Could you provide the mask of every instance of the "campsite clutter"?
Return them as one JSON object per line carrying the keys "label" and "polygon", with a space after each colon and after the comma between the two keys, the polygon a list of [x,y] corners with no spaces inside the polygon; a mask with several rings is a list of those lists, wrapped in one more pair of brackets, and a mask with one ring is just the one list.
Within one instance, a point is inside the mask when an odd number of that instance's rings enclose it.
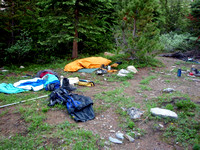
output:
{"label": "campsite clutter", "polygon": [[[47,91],[53,91],[49,96],[49,102],[48,106],[52,107],[57,104],[65,105],[69,114],[70,114],[75,121],[80,121],[84,122],[95,118],[93,107],[92,109],[93,102],[90,97],[85,96],[72,93],[77,89],[75,85],[91,87],[95,86],[95,83],[93,81],[85,79],[80,79],[77,77],[72,77],[66,78],[62,75],[60,76],[55,72],[49,69],[45,69],[37,72],[36,76],[27,75],[23,77],[32,77],[31,79],[21,80],[12,84],[12,83],[6,84],[8,83],[0,83],[0,92],[2,93],[11,94],[23,92],[28,91],[32,91],[36,92],[43,89]],[[70,72],[91,73],[95,72],[96,75],[101,75],[118,72],[117,75],[122,77],[126,76],[130,73],[137,73],[137,69],[133,66],[129,66],[125,69],[121,69],[119,72],[116,68],[123,63],[121,62],[116,62],[110,65],[111,60],[101,57],[89,57],[87,58],[79,59],[68,64],[64,67],[64,71]],[[0,107],[1,108],[13,105],[43,98],[49,95],[45,95],[39,97],[26,100],[19,102],[14,103],[5,105]],[[109,55],[111,54],[106,54]]]}

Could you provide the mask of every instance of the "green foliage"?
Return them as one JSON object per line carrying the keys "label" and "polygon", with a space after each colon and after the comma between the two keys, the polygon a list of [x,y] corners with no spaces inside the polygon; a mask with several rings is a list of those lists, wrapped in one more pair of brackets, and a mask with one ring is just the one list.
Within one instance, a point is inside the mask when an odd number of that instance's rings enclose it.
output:
{"label": "green foliage", "polygon": [[172,104],[168,104],[164,107],[167,109],[173,111],[174,109],[173,105]]}
{"label": "green foliage", "polygon": [[190,11],[190,7],[189,6],[191,2],[192,1],[184,0],[160,0],[160,2],[162,10],[162,19],[163,21],[159,23],[161,30],[162,33],[166,33],[176,31],[180,33],[185,32],[189,29],[187,29],[188,22],[187,18],[184,16],[187,16]]}
{"label": "green foliage", "polygon": [[159,21],[159,8],[158,1],[156,0],[147,0],[142,1],[140,0],[135,1],[128,0],[124,1],[118,1],[118,7],[116,8],[118,11],[119,21],[119,25],[116,27],[115,38],[117,45],[121,49],[126,53],[129,53],[134,59],[146,61],[153,58],[150,56],[153,56],[160,50],[161,47],[158,43],[159,28],[158,30],[157,25]]}
{"label": "green foliage", "polygon": [[198,0],[194,0],[191,4],[191,14],[187,17],[190,21],[190,25],[189,25],[191,30],[195,37],[196,36],[200,36],[200,30],[199,32],[200,28],[200,1]]}
{"label": "green foliage", "polygon": [[135,123],[133,121],[129,120],[128,125],[129,128],[133,129],[134,126],[135,128]]}
{"label": "green foliage", "polygon": [[160,43],[164,46],[164,50],[168,52],[172,52],[178,50],[186,51],[187,50],[191,49],[193,46],[192,42],[193,41],[189,40],[191,36],[191,34],[190,33],[178,34],[175,32],[169,32],[171,33],[163,34],[160,36]]}
{"label": "green foliage", "polygon": [[[25,58],[26,56],[26,60],[28,58],[27,56],[30,52],[32,49],[32,41],[33,41],[31,37],[29,37],[28,31],[27,33],[26,31],[21,33],[19,39],[16,43],[17,44],[13,45],[9,48],[5,50],[7,54],[6,56],[6,60],[9,61],[13,62],[14,64],[14,62],[21,63]],[[30,56],[28,57],[30,58],[32,57]]]}
{"label": "green foliage", "polygon": [[[0,11],[1,15],[0,22],[0,30],[3,36],[0,37],[0,46],[1,52],[0,61],[4,64],[12,62],[14,63],[19,62],[23,59],[26,61],[32,60],[26,52],[35,49],[37,45],[37,41],[36,38],[38,37],[37,30],[37,26],[36,17],[38,13],[35,8],[35,6],[36,0],[30,1],[19,1],[21,0],[9,1],[5,0],[4,3],[1,3],[1,8],[5,10]],[[12,57],[7,56],[12,54]],[[27,33],[29,33],[28,37]],[[7,52],[9,51],[10,53]]]}
{"label": "green foliage", "polygon": [[[71,52],[70,48],[71,48],[72,43],[75,38],[74,35],[76,29],[78,32],[78,39],[76,39],[80,44],[79,45],[80,52],[84,50],[84,53],[94,53],[102,51],[104,49],[110,48],[111,34],[111,27],[114,19],[112,15],[113,11],[113,7],[111,3],[107,1],[87,1],[89,0],[83,2],[78,0],[74,1],[72,0],[64,2],[56,2],[52,0],[48,1],[41,1],[37,3],[40,9],[41,15],[39,19],[41,25],[40,27],[40,31],[43,35],[39,41],[40,44],[47,47],[48,50],[54,51],[58,51],[58,47],[65,49],[64,53]],[[78,17],[77,19],[75,13],[76,9],[78,12]]]}
{"label": "green foliage", "polygon": [[193,102],[189,100],[181,100],[177,102],[176,105],[178,108],[178,109],[187,110],[191,109],[196,108],[196,104]]}
{"label": "green foliage", "polygon": [[200,150],[200,145],[199,144],[195,144],[192,149],[195,150]]}

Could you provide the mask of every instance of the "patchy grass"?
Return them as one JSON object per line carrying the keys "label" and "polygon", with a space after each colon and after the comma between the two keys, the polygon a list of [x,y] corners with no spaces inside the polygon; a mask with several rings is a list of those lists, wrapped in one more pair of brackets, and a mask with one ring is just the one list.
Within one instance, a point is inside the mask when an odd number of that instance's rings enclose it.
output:
{"label": "patchy grass", "polygon": [[149,120],[154,120],[159,122],[163,122],[165,126],[164,130],[163,139],[170,144],[174,145],[177,144],[180,146],[187,148],[195,143],[198,144],[200,140],[198,135],[200,134],[200,124],[199,120],[200,116],[199,112],[200,110],[200,106],[191,101],[189,96],[180,92],[176,92],[168,94],[164,94],[147,102],[146,106],[150,111],[150,108],[157,107],[168,109],[174,111],[178,114],[178,119],[163,118],[152,116],[149,117]]}
{"label": "patchy grass", "polygon": [[156,76],[149,76],[144,79],[140,81],[140,84],[144,84],[148,85],[150,81],[157,78]]}

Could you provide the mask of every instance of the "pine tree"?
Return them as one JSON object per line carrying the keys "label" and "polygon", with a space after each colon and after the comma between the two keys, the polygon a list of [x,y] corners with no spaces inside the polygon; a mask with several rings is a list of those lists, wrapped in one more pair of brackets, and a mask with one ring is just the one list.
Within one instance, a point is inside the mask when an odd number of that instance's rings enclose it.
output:
{"label": "pine tree", "polygon": [[159,49],[158,39],[159,33],[160,31],[158,27],[158,23],[160,18],[159,5],[159,1],[157,0],[136,0],[134,1],[130,0],[126,0],[124,1],[118,1],[120,7],[117,7],[119,14],[122,33],[121,32],[122,40],[122,48],[127,50],[125,51],[129,53],[130,53],[134,59],[143,60],[143,61],[150,56],[151,56],[152,52],[155,51],[154,52]]}
{"label": "pine tree", "polygon": [[191,23],[192,32],[195,36],[199,36],[199,40],[200,38],[200,1],[198,0],[197,0],[191,3],[191,14],[186,18],[190,19]]}
{"label": "pine tree", "polygon": [[[78,0],[59,1],[49,0],[44,0],[37,3],[40,8],[41,16],[39,20],[41,23],[40,31],[46,35],[41,38],[39,44],[46,45],[52,50],[61,45],[66,45],[62,47],[65,48],[70,47],[71,43],[73,43],[72,59],[78,57],[78,42],[82,41],[85,39],[92,41],[96,39],[94,35],[98,36],[99,35],[103,35],[108,29],[110,22],[106,20],[100,20],[105,23],[96,24],[105,14],[102,10],[104,8],[106,13],[109,9],[108,7],[110,3],[103,0],[86,0],[82,1]],[[109,18],[111,14],[105,17]]]}
{"label": "pine tree", "polygon": [[[36,31],[34,29],[36,22],[36,20],[34,23],[34,21],[36,17],[35,6],[35,1],[37,0],[5,0],[1,3],[1,7],[0,14],[1,12],[0,25],[0,29],[1,35],[0,39],[1,43],[0,42],[1,52],[1,60],[6,61],[4,60],[8,57],[7,54],[7,49],[14,46],[20,40],[27,37],[21,37],[22,35],[24,36],[35,35],[32,33]],[[18,59],[17,57],[14,59]]]}
{"label": "pine tree", "polygon": [[164,33],[168,33],[172,31],[181,32],[179,33],[186,32],[187,30],[188,22],[185,16],[189,13],[190,9],[190,7],[189,6],[191,1],[189,0],[160,0],[161,11],[163,20],[160,24],[161,32]]}

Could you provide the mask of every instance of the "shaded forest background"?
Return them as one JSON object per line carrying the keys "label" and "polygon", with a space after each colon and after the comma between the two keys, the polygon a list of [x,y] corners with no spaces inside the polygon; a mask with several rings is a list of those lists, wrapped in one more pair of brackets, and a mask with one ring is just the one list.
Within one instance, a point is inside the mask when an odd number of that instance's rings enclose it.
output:
{"label": "shaded forest background", "polygon": [[193,50],[200,51],[200,0],[189,0],[118,0],[48,0],[1,0],[0,14],[0,49],[1,53],[0,58],[1,65],[10,64],[18,64],[26,62],[43,63],[47,63],[59,58],[76,58],[80,55],[94,55],[106,51],[110,51],[117,54],[121,53],[125,54],[138,61],[147,61],[161,52],[188,51]]}

